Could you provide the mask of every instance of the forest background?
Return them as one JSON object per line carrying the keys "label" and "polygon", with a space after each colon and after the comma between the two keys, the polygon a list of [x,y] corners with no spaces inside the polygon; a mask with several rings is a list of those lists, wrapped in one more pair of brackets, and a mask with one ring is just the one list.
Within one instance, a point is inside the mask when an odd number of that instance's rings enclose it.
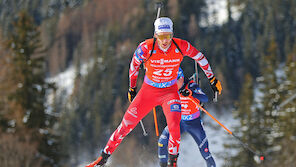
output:
{"label": "forest background", "polygon": [[[0,163],[2,167],[18,166],[31,167],[76,166],[94,159],[120,121],[129,103],[127,99],[129,64],[134,51],[140,42],[153,36],[153,24],[156,14],[154,1],[142,0],[0,0]],[[206,55],[217,77],[222,82],[223,90],[218,102],[206,104],[218,117],[221,112],[232,115],[240,122],[234,130],[242,140],[269,157],[263,162],[259,163],[252,153],[241,147],[237,141],[229,136],[229,143],[225,145],[225,151],[236,149],[235,155],[225,154],[225,166],[268,167],[278,166],[293,167],[296,155],[296,102],[295,98],[296,90],[296,0],[225,0],[225,9],[214,9],[211,7],[220,2],[213,0],[164,0],[164,7],[160,16],[170,16],[174,22],[175,36],[189,41]],[[156,162],[157,137],[153,134],[154,128],[153,115],[149,114],[143,121],[147,130],[152,133],[147,137],[143,137],[140,126],[136,128],[113,155],[111,166],[140,166],[144,158]],[[62,90],[54,77],[69,69],[74,69],[75,73],[73,84]],[[181,65],[187,78],[194,73],[194,62],[186,57]],[[211,99],[213,96],[208,82],[201,71],[200,75],[202,88]],[[164,128],[166,123],[160,107],[157,112],[160,131]],[[225,10],[226,19],[219,23],[220,10]],[[138,84],[142,83],[143,69],[141,71]],[[67,84],[64,77],[59,82]]]}

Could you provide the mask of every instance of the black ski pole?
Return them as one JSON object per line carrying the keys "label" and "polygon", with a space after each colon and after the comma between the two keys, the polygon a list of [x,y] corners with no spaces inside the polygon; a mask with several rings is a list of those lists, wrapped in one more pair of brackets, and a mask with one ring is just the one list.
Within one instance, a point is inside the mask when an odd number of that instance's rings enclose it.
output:
{"label": "black ski pole", "polygon": [[243,144],[244,148],[245,148],[251,152],[255,155],[259,157],[261,161],[264,161],[265,158],[263,154],[261,153],[259,153],[252,149],[249,145],[245,143],[237,136],[233,133],[231,135],[239,141],[242,146]]}

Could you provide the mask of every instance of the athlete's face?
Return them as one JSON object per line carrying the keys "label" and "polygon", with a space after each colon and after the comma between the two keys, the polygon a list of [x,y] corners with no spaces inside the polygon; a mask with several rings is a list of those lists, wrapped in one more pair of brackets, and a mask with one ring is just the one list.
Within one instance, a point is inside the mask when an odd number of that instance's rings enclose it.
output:
{"label": "athlete's face", "polygon": [[155,39],[156,37],[159,46],[163,49],[167,49],[170,45],[172,40],[173,34],[174,33],[168,32],[162,32],[155,34]]}

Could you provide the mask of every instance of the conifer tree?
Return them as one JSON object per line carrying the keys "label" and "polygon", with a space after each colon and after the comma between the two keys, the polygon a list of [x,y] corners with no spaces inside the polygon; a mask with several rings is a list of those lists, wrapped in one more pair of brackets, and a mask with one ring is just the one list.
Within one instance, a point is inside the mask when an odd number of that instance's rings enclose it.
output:
{"label": "conifer tree", "polygon": [[[282,84],[279,85],[279,89],[281,92],[281,96],[280,100],[281,104],[284,103],[286,104],[281,107],[276,109],[278,117],[277,121],[279,126],[277,133],[280,139],[278,142],[279,146],[279,150],[277,151],[278,159],[273,163],[277,166],[291,166],[295,165],[294,158],[296,155],[296,134],[296,130],[295,126],[296,120],[296,98],[292,99],[290,98],[295,96],[296,92],[296,85],[295,87],[296,79],[295,75],[296,69],[296,44],[293,50],[288,56],[286,63],[285,72],[285,76],[283,80]],[[288,104],[285,100],[289,100]]]}
{"label": "conifer tree", "polygon": [[[40,38],[40,33],[35,25],[31,16],[27,12],[23,11],[19,13],[17,20],[13,24],[13,28],[5,43],[5,47],[8,51],[9,54],[6,55],[4,63],[6,66],[9,73],[0,84],[1,84],[1,88],[10,88],[6,93],[6,98],[4,97],[0,100],[5,102],[7,106],[2,111],[10,126],[4,131],[3,135],[9,136],[11,135],[16,136],[12,142],[19,143],[12,146],[4,152],[8,155],[22,147],[24,150],[18,152],[21,159],[11,156],[5,160],[6,164],[10,165],[10,161],[15,161],[21,164],[16,166],[53,166],[58,164],[57,136],[52,131],[52,126],[56,120],[46,112],[46,91],[50,85],[45,82],[45,63],[43,55],[40,52],[41,45]],[[26,156],[30,152],[30,157]],[[28,150],[25,149],[28,145]]]}
{"label": "conifer tree", "polygon": [[[261,127],[260,137],[264,135],[265,139],[261,146],[261,152],[267,154],[268,157],[275,160],[277,155],[274,151],[276,150],[278,137],[276,134],[278,127],[277,118],[277,114],[274,110],[274,108],[279,102],[279,96],[278,85],[279,78],[276,73],[276,71],[279,67],[277,59],[278,47],[275,40],[272,37],[265,55],[262,57],[261,66],[261,70],[262,76],[258,80],[259,92],[263,93],[259,100],[259,105],[261,119],[258,126]],[[269,166],[271,162],[266,161],[262,166]]]}
{"label": "conifer tree", "polygon": [[[254,88],[252,84],[251,76],[247,75],[245,79],[245,83],[238,104],[238,111],[237,115],[241,123],[240,128],[242,135],[242,141],[249,144],[252,147],[254,147],[262,153],[268,153],[268,157],[271,158],[275,155],[273,151],[277,145],[275,142],[277,138],[274,135],[278,125],[276,121],[276,115],[273,111],[275,105],[278,104],[279,96],[277,90],[278,85],[275,70],[278,66],[276,59],[277,51],[277,45],[273,39],[270,44],[266,54],[263,58],[262,62],[261,69],[262,76],[257,79],[258,83]],[[266,166],[270,165],[270,162],[264,163],[258,163],[254,154],[246,150],[241,149],[238,154],[231,158],[230,166]],[[252,93],[257,88],[256,94]]]}
{"label": "conifer tree", "polygon": [[[257,130],[258,129],[257,124],[257,118],[258,110],[255,106],[254,96],[254,82],[252,77],[250,74],[246,74],[243,85],[241,94],[239,100],[237,104],[237,110],[235,114],[237,118],[239,118],[240,122],[239,126],[235,128],[235,131],[240,135],[243,142],[253,145],[258,143],[253,142],[260,140],[254,140],[258,137],[259,133]],[[227,160],[227,162],[225,166],[237,167],[248,166],[256,166],[256,162],[253,160],[254,155],[237,143],[234,145],[230,146],[238,151],[238,153]]]}

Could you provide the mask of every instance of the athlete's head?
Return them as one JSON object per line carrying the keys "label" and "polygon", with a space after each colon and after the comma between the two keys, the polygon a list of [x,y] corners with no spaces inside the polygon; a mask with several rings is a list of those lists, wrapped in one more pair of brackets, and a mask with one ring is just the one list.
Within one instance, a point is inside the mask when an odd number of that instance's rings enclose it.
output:
{"label": "athlete's head", "polygon": [[173,33],[173,23],[171,19],[167,17],[161,17],[157,19],[156,19],[154,23],[155,33],[157,34],[162,32],[166,32]]}
{"label": "athlete's head", "polygon": [[155,27],[154,35],[157,40],[158,44],[161,48],[166,49],[170,46],[173,35],[173,23],[171,19],[167,17],[161,17],[157,19],[156,19],[154,23],[154,29]]}

